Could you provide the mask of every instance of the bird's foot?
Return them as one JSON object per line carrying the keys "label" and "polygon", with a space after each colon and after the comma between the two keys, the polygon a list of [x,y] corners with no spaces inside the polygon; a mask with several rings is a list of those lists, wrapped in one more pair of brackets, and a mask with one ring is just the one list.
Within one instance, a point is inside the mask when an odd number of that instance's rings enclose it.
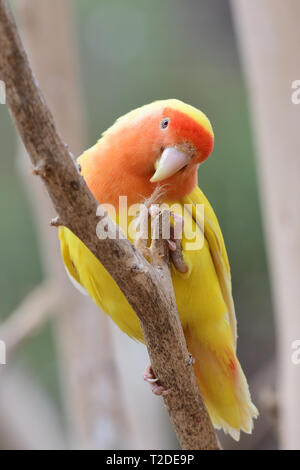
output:
{"label": "bird's foot", "polygon": [[149,225],[148,222],[150,214],[149,213],[149,208],[145,205],[141,205],[140,210],[135,220],[135,225],[136,235],[134,244],[137,250],[146,258],[150,256],[150,249],[148,246],[148,229]]}
{"label": "bird's foot", "polygon": [[151,388],[152,392],[153,393],[158,396],[164,396],[168,395],[171,391],[172,390],[167,390],[162,386],[158,384],[159,379],[155,377],[151,364],[149,364],[146,368],[143,374],[143,377],[144,381],[148,382]]}
{"label": "bird's foot", "polygon": [[[166,238],[170,252],[170,257],[175,267],[179,272],[184,273],[188,272],[188,267],[185,262],[183,257],[181,243],[181,238],[184,225],[184,220],[182,216],[166,209],[162,209],[167,213],[168,217],[164,217],[164,223],[169,225],[163,227],[163,234],[166,234]],[[141,252],[144,257],[149,257],[150,253],[151,247],[148,247],[148,222],[150,217],[151,221],[154,221],[161,211],[160,205],[154,203],[150,200],[145,201],[136,220],[136,228],[138,230],[135,242],[135,247]]]}
{"label": "bird's foot", "polygon": [[170,216],[172,217],[174,225],[170,224],[170,238],[168,242],[170,252],[170,256],[176,270],[183,274],[188,272],[188,267],[184,260],[182,251],[181,240],[182,233],[184,225],[184,218],[181,216],[171,211]]}

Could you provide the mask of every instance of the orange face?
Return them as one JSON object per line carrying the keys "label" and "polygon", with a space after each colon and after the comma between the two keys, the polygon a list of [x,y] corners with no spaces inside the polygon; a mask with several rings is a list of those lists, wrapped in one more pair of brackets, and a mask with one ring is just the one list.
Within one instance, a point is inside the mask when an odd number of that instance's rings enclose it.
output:
{"label": "orange face", "polygon": [[204,114],[197,110],[176,100],[168,100],[145,106],[124,116],[111,127],[97,144],[82,155],[79,160],[85,180],[99,202],[118,205],[118,196],[127,195],[129,204],[140,202],[151,195],[157,185],[164,185],[167,190],[165,198],[170,201],[178,201],[182,197],[192,191],[197,183],[197,169],[200,163],[206,159],[212,151],[214,138],[210,123]]}

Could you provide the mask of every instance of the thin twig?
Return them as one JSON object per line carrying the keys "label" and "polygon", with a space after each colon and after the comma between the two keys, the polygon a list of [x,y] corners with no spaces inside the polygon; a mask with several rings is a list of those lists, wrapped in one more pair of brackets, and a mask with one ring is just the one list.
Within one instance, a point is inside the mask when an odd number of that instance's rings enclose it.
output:
{"label": "thin twig", "polygon": [[25,340],[36,332],[46,322],[49,317],[57,308],[63,293],[56,284],[55,282],[50,281],[46,281],[31,291],[28,295],[21,303],[14,312],[13,311],[7,320],[0,325],[0,339],[5,342],[6,348],[8,354],[14,351]]}

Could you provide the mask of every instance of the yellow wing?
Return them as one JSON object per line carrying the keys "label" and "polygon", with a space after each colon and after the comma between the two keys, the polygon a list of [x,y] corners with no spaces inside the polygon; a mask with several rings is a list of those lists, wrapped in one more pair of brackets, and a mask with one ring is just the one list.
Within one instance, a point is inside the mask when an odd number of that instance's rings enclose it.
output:
{"label": "yellow wing", "polygon": [[235,347],[236,347],[237,335],[237,325],[234,304],[232,296],[231,280],[230,267],[224,241],[222,233],[216,216],[210,204],[205,196],[198,186],[190,194],[182,199],[183,204],[192,204],[192,215],[194,220],[196,221],[196,204],[204,204],[204,236],[208,243],[211,254],[225,302],[228,309],[229,319],[231,329]]}
{"label": "yellow wing", "polygon": [[82,292],[86,291],[103,312],[109,315],[119,328],[131,337],[143,342],[143,337],[140,325],[136,315],[112,277],[108,273],[103,266],[93,254],[81,241],[81,240],[68,229],[60,226],[59,235],[62,256],[67,273],[75,287]]}

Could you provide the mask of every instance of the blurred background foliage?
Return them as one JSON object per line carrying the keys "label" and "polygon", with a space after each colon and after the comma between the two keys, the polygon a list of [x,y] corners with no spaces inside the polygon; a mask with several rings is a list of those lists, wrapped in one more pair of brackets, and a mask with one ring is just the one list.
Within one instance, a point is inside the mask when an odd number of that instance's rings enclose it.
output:
{"label": "blurred background foliage", "polygon": [[[158,99],[175,97],[202,109],[211,119],[215,133],[216,142],[213,156],[199,168],[199,183],[217,213],[223,232],[232,268],[233,290],[239,326],[239,356],[247,374],[253,375],[274,353],[274,338],[271,301],[258,198],[254,158],[245,89],[227,0],[167,0],[163,2],[142,0],[74,0],[79,61],[83,93],[84,114],[86,119],[86,147],[93,145],[103,131],[119,116],[134,108]],[[38,252],[38,244],[29,203],[16,169],[17,144],[15,131],[5,106],[0,106],[0,140],[1,144],[0,201],[1,220],[0,243],[0,315],[2,320],[9,315],[27,293],[40,282],[43,275]],[[50,325],[19,351],[17,358],[35,373],[50,395],[59,403],[59,391],[55,352]]]}

